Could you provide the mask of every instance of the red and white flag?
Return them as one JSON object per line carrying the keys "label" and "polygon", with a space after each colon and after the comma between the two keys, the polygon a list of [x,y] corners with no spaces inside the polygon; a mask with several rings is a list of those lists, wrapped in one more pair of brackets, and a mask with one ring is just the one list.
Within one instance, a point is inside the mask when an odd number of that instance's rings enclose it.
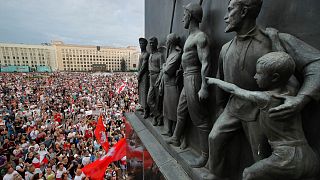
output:
{"label": "red and white flag", "polygon": [[117,161],[122,159],[125,155],[126,157],[126,140],[127,139],[123,138],[120,140],[108,151],[107,156],[111,156],[113,159],[113,161]]}
{"label": "red and white flag", "polygon": [[48,164],[49,160],[48,161],[47,157],[44,157],[41,162],[41,163]]}
{"label": "red and white flag", "polygon": [[105,172],[111,162],[121,160],[125,155],[126,157],[126,140],[127,139],[123,138],[121,140],[110,149],[106,155],[99,159],[89,164],[82,168],[83,173],[88,177],[93,180],[103,180]]}
{"label": "red and white flag", "polygon": [[36,158],[35,157],[32,161],[32,165],[33,164],[35,168],[40,168],[40,164],[41,166],[40,161],[40,160]]}
{"label": "red and white flag", "polygon": [[94,132],[96,138],[98,142],[103,148],[107,153],[109,149],[109,144],[105,130],[105,129],[102,119],[102,115],[100,115],[98,120],[96,128]]}
{"label": "red and white flag", "polygon": [[119,94],[124,90],[127,85],[125,83],[123,84],[117,89],[117,93]]}

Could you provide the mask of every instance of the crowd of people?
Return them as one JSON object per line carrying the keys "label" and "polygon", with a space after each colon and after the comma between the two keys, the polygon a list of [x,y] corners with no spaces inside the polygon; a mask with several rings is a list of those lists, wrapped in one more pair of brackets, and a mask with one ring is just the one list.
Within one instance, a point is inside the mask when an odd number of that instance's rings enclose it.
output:
{"label": "crowd of people", "polygon": [[[88,164],[103,156],[106,152],[97,141],[93,133],[99,116],[102,114],[110,147],[117,143],[121,138],[125,137],[125,118],[123,113],[135,110],[138,101],[136,77],[131,73],[64,73],[60,72],[51,74],[23,73],[1,73],[0,79],[0,179],[24,179],[28,180],[47,179],[73,179],[77,180],[88,179],[81,169]],[[124,179],[126,175],[126,162],[125,157],[121,160],[110,164],[105,174],[105,179]]]}

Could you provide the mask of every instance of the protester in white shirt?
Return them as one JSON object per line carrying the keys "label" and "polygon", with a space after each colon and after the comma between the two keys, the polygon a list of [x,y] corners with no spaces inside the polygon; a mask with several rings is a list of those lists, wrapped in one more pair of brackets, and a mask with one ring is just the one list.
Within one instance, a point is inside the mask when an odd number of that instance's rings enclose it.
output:
{"label": "protester in white shirt", "polygon": [[76,174],[74,180],[81,180],[85,177],[86,177],[84,173],[83,173],[81,169],[77,169],[76,172]]}
{"label": "protester in white shirt", "polygon": [[15,178],[13,178],[15,174],[20,174],[18,172],[14,170],[12,166],[10,166],[7,171],[7,172],[3,178],[3,180],[12,180]]}

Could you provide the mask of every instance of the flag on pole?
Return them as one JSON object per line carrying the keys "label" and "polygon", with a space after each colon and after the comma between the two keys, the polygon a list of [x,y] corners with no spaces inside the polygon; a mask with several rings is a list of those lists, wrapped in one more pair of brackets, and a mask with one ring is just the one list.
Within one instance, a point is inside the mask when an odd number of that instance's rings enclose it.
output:
{"label": "flag on pole", "polygon": [[102,115],[100,115],[98,119],[97,125],[96,128],[94,132],[96,138],[98,142],[103,148],[107,153],[109,149],[109,144],[106,134],[104,125],[102,119]]}
{"label": "flag on pole", "polygon": [[127,139],[123,138],[121,140],[110,149],[106,155],[99,159],[89,164],[82,168],[83,173],[88,177],[90,177],[90,179],[97,180],[103,180],[105,172],[111,162],[121,160],[125,155],[126,157],[126,140]]}

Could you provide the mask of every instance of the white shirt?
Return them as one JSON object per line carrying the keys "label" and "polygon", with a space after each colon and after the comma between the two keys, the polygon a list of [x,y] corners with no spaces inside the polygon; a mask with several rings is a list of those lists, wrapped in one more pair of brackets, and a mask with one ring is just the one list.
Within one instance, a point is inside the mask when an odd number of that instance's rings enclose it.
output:
{"label": "white shirt", "polygon": [[61,178],[63,173],[66,172],[67,172],[65,167],[64,166],[62,171],[61,172],[58,168],[56,171],[56,178]]}
{"label": "white shirt", "polygon": [[76,175],[74,178],[74,180],[82,180],[82,178],[86,177],[84,173],[83,173],[79,176]]}
{"label": "white shirt", "polygon": [[39,150],[38,152],[40,155],[40,161],[41,163],[44,158],[46,154],[48,154],[47,150]]}
{"label": "white shirt", "polygon": [[25,173],[25,180],[32,180],[32,179],[34,175],[34,174],[28,171],[26,172]]}
{"label": "white shirt", "polygon": [[13,180],[13,176],[16,174],[18,174],[18,172],[16,171],[14,171],[10,174],[5,174],[5,177],[4,175],[3,180]]}
{"label": "white shirt", "polygon": [[86,156],[82,158],[82,165],[84,165],[84,166],[90,163],[90,157]]}
{"label": "white shirt", "polygon": [[39,132],[38,130],[33,130],[30,132],[30,136],[32,140],[35,140],[36,139]]}

